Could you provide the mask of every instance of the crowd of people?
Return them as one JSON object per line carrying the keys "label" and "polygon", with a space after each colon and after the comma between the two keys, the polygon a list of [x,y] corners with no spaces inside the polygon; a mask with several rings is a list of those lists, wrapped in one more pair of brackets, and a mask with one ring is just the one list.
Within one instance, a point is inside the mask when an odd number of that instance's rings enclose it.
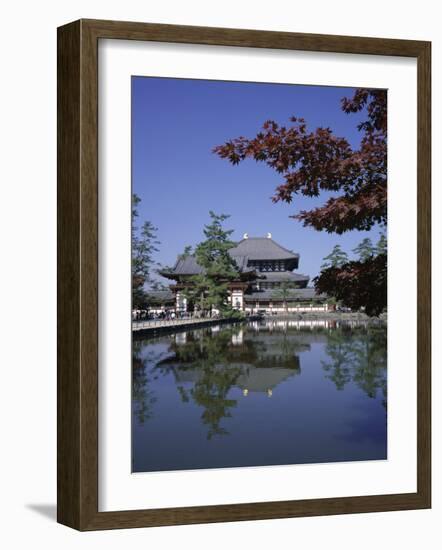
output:
{"label": "crowd of people", "polygon": [[142,310],[138,309],[132,311],[132,320],[136,321],[155,320],[164,320],[187,319],[198,319],[207,317],[214,318],[220,317],[218,313],[208,311],[206,312],[196,311],[192,312],[176,311],[173,309],[169,309],[157,311]]}

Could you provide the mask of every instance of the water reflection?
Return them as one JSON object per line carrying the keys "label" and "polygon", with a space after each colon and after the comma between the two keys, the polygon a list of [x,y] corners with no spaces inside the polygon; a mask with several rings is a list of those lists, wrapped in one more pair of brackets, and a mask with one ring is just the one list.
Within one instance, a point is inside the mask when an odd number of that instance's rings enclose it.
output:
{"label": "water reflection", "polygon": [[386,354],[387,344],[387,333],[384,327],[373,327],[361,326],[352,328],[344,326],[338,330],[332,331],[328,334],[325,350],[329,360],[321,362],[327,378],[333,382],[338,390],[342,390],[351,380],[371,398],[375,398],[380,391],[383,397],[382,403],[386,408],[387,398],[387,358]]}
{"label": "water reflection", "polygon": [[[296,350],[305,349],[305,345],[300,345],[285,334],[274,335],[271,339],[253,338],[253,331],[246,334],[243,328],[229,328],[221,331],[209,329],[178,335],[169,347],[173,354],[157,363],[157,367],[162,373],[173,372],[182,401],[187,402],[192,401],[203,408],[201,419],[203,424],[207,426],[207,439],[211,438],[215,435],[225,435],[230,433],[219,424],[223,418],[231,417],[233,408],[237,406],[237,400],[228,397],[230,390],[235,386],[241,389],[245,397],[251,392],[262,392],[272,397],[274,388],[285,379],[300,372],[300,358],[295,354]],[[191,384],[187,390],[184,383]]]}
{"label": "water reflection", "polygon": [[[133,359],[133,454],[135,471],[269,464],[378,458],[386,457],[386,420],[385,411],[387,400],[386,326],[380,324],[285,321],[274,320],[240,326],[214,327],[134,342]],[[371,431],[375,434],[372,453],[360,431]],[[271,453],[265,450],[265,436],[270,437],[274,446]],[[243,439],[250,444],[250,449],[243,445]],[[341,442],[342,449],[338,449],[335,440]],[[320,450],[328,441],[330,448]],[[345,391],[346,399],[338,398]],[[299,444],[305,444],[304,450],[298,448]],[[321,406],[331,410],[321,412]],[[265,419],[260,426],[258,417]]]}
{"label": "water reflection", "polygon": [[153,416],[153,407],[156,401],[156,397],[154,391],[151,387],[152,383],[158,377],[153,374],[151,366],[155,364],[160,359],[160,355],[156,354],[152,351],[143,356],[141,354],[145,343],[140,341],[133,341],[132,361],[133,365],[132,378],[132,392],[133,414],[135,420],[140,424],[144,424],[144,422]]}

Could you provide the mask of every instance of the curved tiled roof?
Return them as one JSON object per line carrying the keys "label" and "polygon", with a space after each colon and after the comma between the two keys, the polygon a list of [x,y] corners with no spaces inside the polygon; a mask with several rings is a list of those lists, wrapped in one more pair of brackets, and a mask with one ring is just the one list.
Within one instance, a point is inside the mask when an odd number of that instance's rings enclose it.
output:
{"label": "curved tiled roof", "polygon": [[[279,245],[272,239],[268,237],[249,237],[243,239],[234,247],[229,250],[229,254],[235,261],[240,272],[250,272],[255,270],[254,266],[248,266],[249,262],[264,260],[275,261],[286,260],[288,268],[297,268],[299,255]],[[194,275],[202,273],[203,270],[196,260],[195,256],[191,255],[178,257],[174,269],[168,270],[163,270],[161,273],[164,277],[180,275]],[[307,276],[294,274],[290,274],[288,278],[292,280],[309,280]],[[276,271],[271,274],[275,275]]]}
{"label": "curved tiled roof", "polygon": [[235,247],[230,250],[230,254],[233,256],[247,256],[251,260],[279,260],[298,259],[300,255],[283,247],[277,243],[272,238],[264,237],[249,237],[241,240]]}
{"label": "curved tiled roof", "polygon": [[174,274],[181,275],[192,275],[199,274],[203,272],[203,268],[197,263],[195,256],[191,255],[188,255],[184,257],[179,257],[175,265],[173,270],[172,270]]}
{"label": "curved tiled roof", "polygon": [[294,282],[307,281],[311,278],[309,276],[289,271],[272,271],[268,272],[259,272],[259,279],[263,281],[274,282],[280,282],[285,281]]}

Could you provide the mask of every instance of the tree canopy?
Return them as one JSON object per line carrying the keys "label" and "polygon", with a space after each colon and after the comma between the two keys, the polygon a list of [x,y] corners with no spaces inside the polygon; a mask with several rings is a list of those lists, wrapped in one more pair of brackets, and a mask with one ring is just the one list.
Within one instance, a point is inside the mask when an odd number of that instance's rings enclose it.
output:
{"label": "tree canopy", "polygon": [[[338,136],[327,126],[309,130],[304,119],[292,115],[289,125],[281,125],[272,120],[266,121],[258,134],[254,138],[239,137],[214,147],[213,152],[235,165],[249,158],[266,164],[280,175],[283,181],[275,190],[272,201],[291,203],[298,194],[308,197],[318,197],[325,193],[327,197],[323,205],[295,213],[291,217],[316,230],[340,234],[353,230],[370,230],[376,225],[387,226],[387,91],[377,89],[357,89],[351,98],[342,97],[341,108],[344,113],[364,112],[367,116],[357,126],[361,134],[360,145],[354,149],[346,138]],[[364,307],[367,312],[377,312],[386,307],[386,292],[372,296],[386,280],[386,242],[381,242],[378,256],[371,258],[364,252],[358,262],[329,264],[326,276],[317,278],[315,284],[317,291],[325,291],[338,300],[340,295],[344,303],[350,307]],[[344,292],[343,284],[351,284],[352,289],[349,295]]]}
{"label": "tree canopy", "polygon": [[185,292],[187,298],[197,304],[202,311],[214,308],[224,311],[228,309],[227,300],[229,294],[228,283],[238,277],[238,267],[228,251],[237,244],[229,238],[234,231],[224,229],[223,224],[230,216],[223,214],[219,215],[209,211],[211,222],[204,227],[205,240],[201,241],[195,248],[194,254],[198,264],[203,268],[202,273],[191,277],[192,284]]}
{"label": "tree canopy", "polygon": [[330,254],[323,258],[323,263],[321,266],[321,271],[330,267],[338,268],[345,264],[349,260],[346,252],[342,250],[341,245],[335,245]]}
{"label": "tree canopy", "polygon": [[309,132],[305,119],[292,116],[288,127],[271,120],[265,122],[260,132],[253,138],[238,137],[213,148],[214,152],[234,165],[248,158],[265,163],[281,175],[284,181],[276,189],[273,200],[291,203],[295,195],[299,194],[309,197],[318,197],[322,191],[335,192],[337,196],[330,197],[323,206],[297,213],[292,217],[316,229],[340,234],[353,229],[368,230],[377,223],[386,224],[387,220],[387,95],[385,90],[357,89],[352,98],[342,98],[341,107],[345,113],[354,113],[366,108],[367,119],[359,124],[358,128],[363,134],[359,148],[353,149],[346,138],[336,136],[330,128],[320,128]]}
{"label": "tree canopy", "polygon": [[379,240],[376,245],[376,249],[375,249],[377,254],[387,254],[387,240],[386,236],[383,232],[380,236]]}
{"label": "tree canopy", "polygon": [[157,228],[149,221],[144,221],[140,228],[136,223],[139,216],[138,211],[138,206],[141,200],[136,194],[133,194],[132,201],[132,234],[131,238],[132,248],[132,304],[133,308],[144,308],[147,297],[144,288],[146,284],[156,285],[152,278],[152,272],[154,263],[154,255],[158,250],[157,246],[160,244],[157,238]]}
{"label": "tree canopy", "polygon": [[376,251],[374,247],[370,238],[364,238],[353,250],[352,252],[358,255],[360,261],[364,262],[374,255]]}
{"label": "tree canopy", "polygon": [[280,299],[283,301],[283,306],[287,314],[288,308],[288,302],[295,299],[299,293],[295,292],[298,287],[297,284],[289,280],[285,279],[280,283],[278,287],[273,290],[271,294],[273,298]]}
{"label": "tree canopy", "polygon": [[339,267],[330,267],[322,271],[319,276],[315,278],[315,287],[317,291],[333,296],[347,307],[356,310],[363,308],[369,317],[379,315],[385,308],[387,301],[387,257],[384,253],[377,256],[372,256],[364,261],[350,261]]}

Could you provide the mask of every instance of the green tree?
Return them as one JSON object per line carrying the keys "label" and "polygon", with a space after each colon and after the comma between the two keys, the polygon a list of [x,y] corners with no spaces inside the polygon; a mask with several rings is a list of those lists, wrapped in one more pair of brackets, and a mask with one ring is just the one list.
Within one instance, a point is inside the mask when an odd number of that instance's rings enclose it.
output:
{"label": "green tree", "polygon": [[339,268],[348,262],[348,257],[346,252],[341,249],[340,245],[336,244],[330,254],[323,258],[324,263],[321,266],[321,271],[331,267],[335,268]]}
{"label": "green tree", "polygon": [[375,255],[375,249],[370,238],[364,238],[360,244],[351,251],[356,254],[357,254],[360,261],[364,262],[370,258]]}
{"label": "green tree", "polygon": [[283,306],[287,314],[288,311],[288,300],[296,298],[296,292],[297,284],[288,280],[283,280],[277,288],[272,291],[272,297],[283,300]]}
{"label": "green tree", "polygon": [[136,221],[139,216],[138,210],[138,206],[141,200],[136,194],[133,194],[132,201],[132,302],[133,308],[141,308],[145,307],[147,298],[144,288],[147,283],[154,283],[152,276],[153,267],[155,263],[153,257],[158,250],[157,246],[160,244],[157,238],[157,228],[149,221],[144,221],[140,228],[137,226]]}
{"label": "green tree", "polygon": [[180,258],[184,258],[183,259],[190,256],[192,253],[192,246],[190,245],[186,245],[183,252],[180,256]]}
{"label": "green tree", "polygon": [[377,316],[385,310],[387,302],[387,257],[384,253],[371,257],[364,262],[358,261],[350,261],[339,267],[329,267],[322,270],[319,276],[314,279],[316,291],[335,297],[337,301],[354,310],[363,309],[368,316]]}
{"label": "green tree", "polygon": [[223,214],[218,215],[210,211],[211,222],[204,227],[205,240],[198,244],[195,249],[195,259],[202,269],[201,273],[190,278],[191,285],[185,292],[187,298],[198,304],[202,312],[214,308],[224,312],[230,309],[227,300],[229,293],[229,282],[238,277],[238,269],[235,262],[228,252],[236,243],[229,239],[234,230],[224,230],[223,223],[230,216]]}
{"label": "green tree", "polygon": [[382,254],[387,254],[387,239],[385,233],[382,233],[376,245],[376,253],[377,255]]}

